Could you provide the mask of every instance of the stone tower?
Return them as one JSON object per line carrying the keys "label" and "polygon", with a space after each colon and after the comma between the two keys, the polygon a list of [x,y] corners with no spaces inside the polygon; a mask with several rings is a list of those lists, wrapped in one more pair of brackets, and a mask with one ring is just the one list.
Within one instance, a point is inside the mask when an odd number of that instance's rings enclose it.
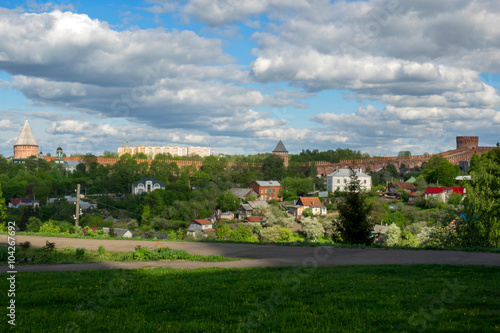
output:
{"label": "stone tower", "polygon": [[285,167],[288,167],[289,163],[288,158],[288,152],[285,147],[281,140],[280,140],[277,145],[275,149],[273,150],[272,154],[277,155],[283,158]]}
{"label": "stone tower", "polygon": [[473,150],[477,149],[478,145],[478,136],[458,136],[456,137],[457,149],[466,148]]}
{"label": "stone tower", "polygon": [[35,139],[27,120],[26,121],[22,130],[16,141],[14,145],[14,159],[21,159],[28,158],[32,156],[38,157],[38,145]]}

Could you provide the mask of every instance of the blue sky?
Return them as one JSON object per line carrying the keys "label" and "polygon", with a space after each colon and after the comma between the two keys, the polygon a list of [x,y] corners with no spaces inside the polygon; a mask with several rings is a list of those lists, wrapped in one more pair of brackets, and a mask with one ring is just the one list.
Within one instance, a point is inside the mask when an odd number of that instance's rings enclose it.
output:
{"label": "blue sky", "polygon": [[493,0],[451,0],[446,2],[377,0],[361,1],[289,0],[192,0],[178,1],[152,0],[148,1],[6,1],[0,9],[0,154],[11,157],[13,145],[25,120],[29,121],[38,142],[45,153],[54,153],[59,144],[69,153],[115,151],[127,138],[131,145],[173,145],[210,146],[216,153],[249,154],[271,151],[281,138],[292,154],[304,149],[350,148],[374,155],[396,154],[401,150],[410,150],[413,154],[432,153],[453,149],[456,135],[478,135],[482,146],[494,145],[499,141],[500,33],[496,27],[500,19],[500,4]]}

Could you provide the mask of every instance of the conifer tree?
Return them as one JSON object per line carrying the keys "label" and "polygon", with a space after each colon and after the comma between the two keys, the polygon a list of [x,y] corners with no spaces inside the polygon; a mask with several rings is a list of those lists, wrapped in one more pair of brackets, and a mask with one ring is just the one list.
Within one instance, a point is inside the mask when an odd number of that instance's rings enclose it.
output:
{"label": "conifer tree", "polygon": [[369,245],[373,241],[370,236],[373,225],[370,219],[371,205],[366,202],[365,197],[366,195],[361,190],[360,182],[357,177],[356,172],[353,168],[349,168],[350,172],[350,180],[345,193],[343,202],[338,206],[340,227],[342,238],[345,242],[352,244],[364,244]]}

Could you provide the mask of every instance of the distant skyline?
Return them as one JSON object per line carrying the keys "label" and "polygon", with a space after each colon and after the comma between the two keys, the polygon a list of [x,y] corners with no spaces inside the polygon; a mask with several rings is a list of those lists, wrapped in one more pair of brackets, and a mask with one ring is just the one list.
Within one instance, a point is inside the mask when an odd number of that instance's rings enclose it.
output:
{"label": "distant skyline", "polygon": [[334,1],[316,0],[207,0],[91,1],[77,2],[57,1],[4,1],[0,11],[0,155],[12,156],[14,143],[26,119],[44,153],[54,154],[60,144],[68,154],[90,152],[98,155],[107,150],[115,152],[128,138],[130,145],[162,146],[167,145],[208,146],[218,154],[252,154],[272,151],[280,138],[290,153],[298,153],[303,149],[327,149],[347,148],[375,155],[394,154],[407,149],[414,155],[441,152],[455,148],[455,136],[479,136],[480,146],[495,146],[500,140],[500,29],[500,2],[493,0],[408,1],[404,0]]}

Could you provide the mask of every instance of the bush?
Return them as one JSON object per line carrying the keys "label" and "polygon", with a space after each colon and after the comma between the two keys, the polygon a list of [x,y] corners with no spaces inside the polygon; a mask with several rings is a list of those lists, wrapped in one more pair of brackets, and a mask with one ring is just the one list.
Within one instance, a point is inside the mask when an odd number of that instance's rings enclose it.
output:
{"label": "bush", "polygon": [[292,240],[293,238],[293,233],[290,229],[286,228],[281,228],[280,233],[280,239],[278,240],[282,241],[287,242]]}
{"label": "bush", "polygon": [[19,244],[19,245],[21,248],[23,253],[24,253],[31,247],[31,243],[28,241],[24,242]]}
{"label": "bush", "polygon": [[99,254],[103,255],[105,253],[105,249],[104,246],[100,245],[98,249]]}
{"label": "bush", "polygon": [[401,234],[401,240],[400,242],[402,246],[415,247],[417,247],[419,244],[415,235],[408,231],[402,231]]}
{"label": "bush", "polygon": [[241,225],[236,229],[231,231],[230,238],[230,240],[239,241],[251,241],[252,239],[253,232],[250,226],[247,226]]}
{"label": "bush", "polygon": [[44,223],[39,229],[39,232],[44,233],[60,233],[61,230],[60,229],[56,224],[55,226],[52,220],[48,220],[50,221]]}
{"label": "bush", "polygon": [[82,227],[101,227],[105,225],[105,221],[104,220],[101,216],[97,215],[92,215],[88,214],[81,217],[79,225]]}
{"label": "bush", "polygon": [[46,241],[46,245],[43,248],[44,251],[48,253],[52,253],[55,249],[56,248],[55,246],[55,242],[52,242]]}
{"label": "bush", "polygon": [[318,237],[323,236],[325,233],[322,223],[319,222],[318,219],[306,217],[301,220],[301,222],[303,231],[309,241],[310,240],[315,241]]}
{"label": "bush", "polygon": [[280,240],[281,236],[281,228],[279,225],[275,225],[271,227],[267,227],[261,230],[259,237],[262,242],[276,242]]}
{"label": "bush", "polygon": [[76,256],[79,257],[83,257],[85,253],[85,249],[83,248],[77,248],[76,251]]}
{"label": "bush", "polygon": [[399,245],[400,241],[401,230],[396,224],[392,223],[389,227],[386,232],[384,239],[384,245],[389,246]]}
{"label": "bush", "polygon": [[462,196],[459,194],[453,194],[449,197],[448,202],[451,206],[452,205],[456,206],[460,204],[462,200]]}
{"label": "bush", "polygon": [[105,234],[104,233],[102,229],[93,230],[89,227],[88,226],[84,228],[85,230],[85,236],[91,237],[95,237],[101,235]]}
{"label": "bush", "polygon": [[35,217],[30,217],[26,226],[26,230],[30,232],[39,232],[39,230],[42,224],[43,224],[41,220],[39,218]]}

